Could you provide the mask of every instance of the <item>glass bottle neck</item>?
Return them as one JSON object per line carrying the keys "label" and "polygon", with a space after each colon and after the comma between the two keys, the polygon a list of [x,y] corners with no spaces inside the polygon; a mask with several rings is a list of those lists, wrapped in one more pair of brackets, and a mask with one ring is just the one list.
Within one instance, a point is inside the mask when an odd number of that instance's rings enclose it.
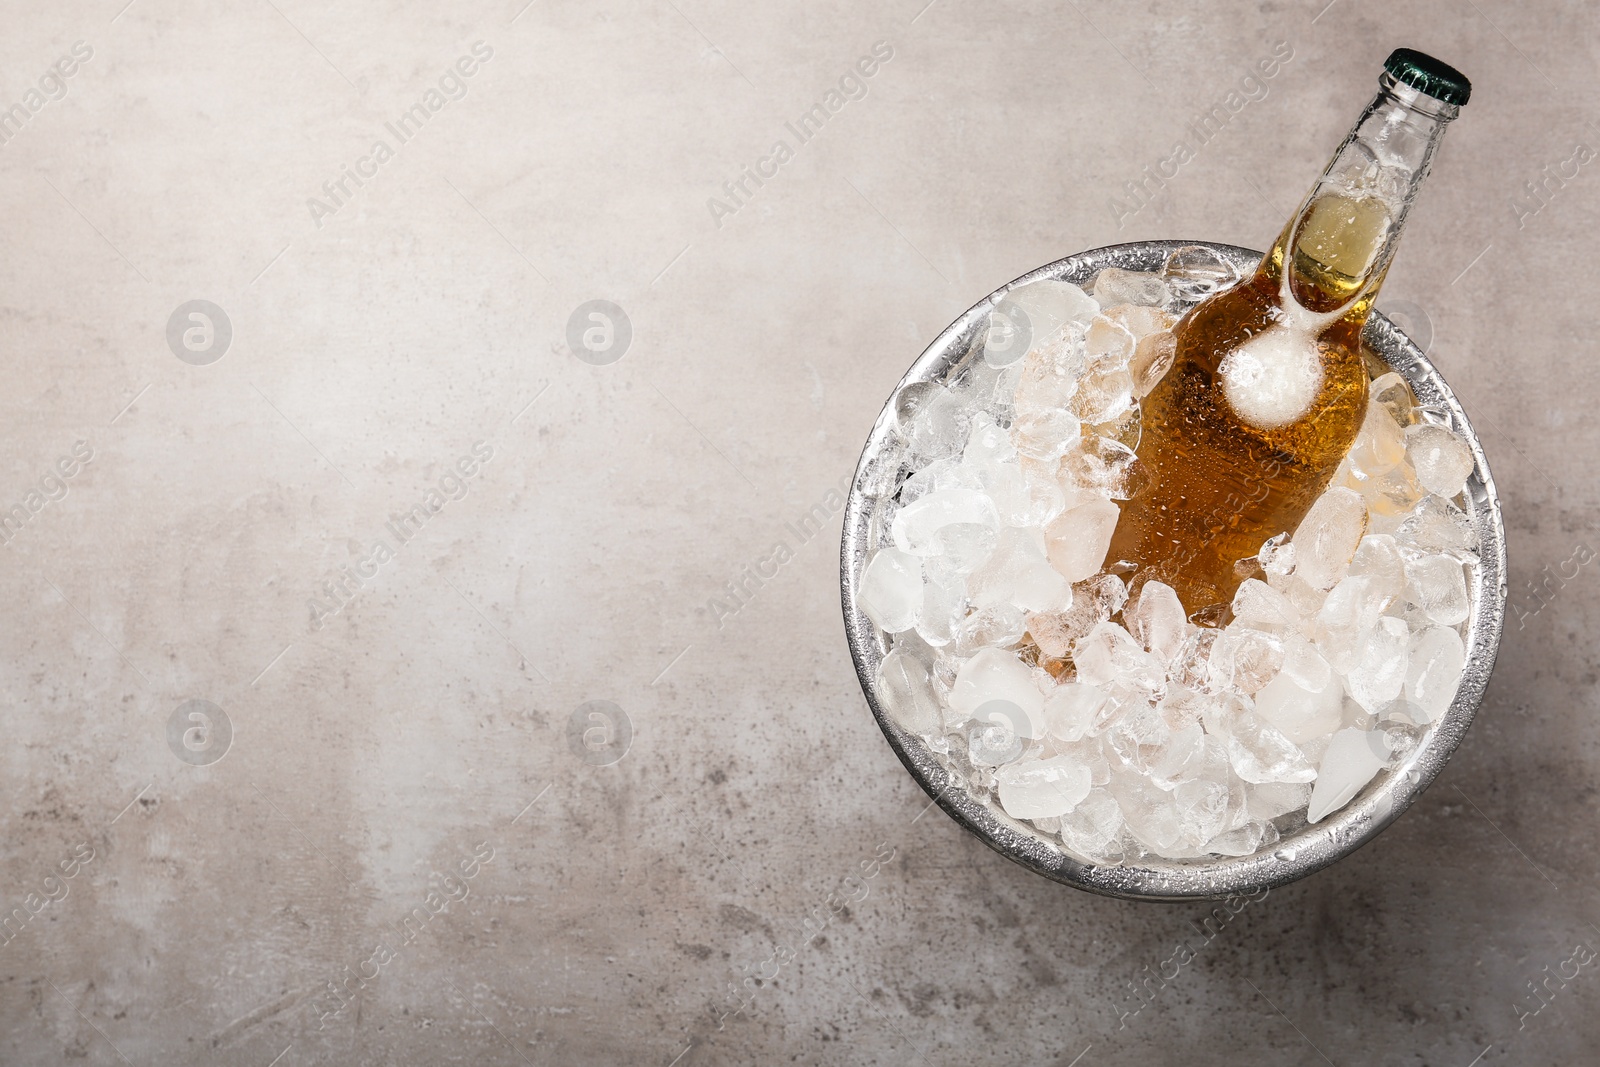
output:
{"label": "glass bottle neck", "polygon": [[1408,212],[1429,169],[1447,123],[1457,116],[1459,108],[1416,91],[1385,72],[1380,78],[1380,91],[1362,114],[1279,239],[1263,268],[1277,277],[1287,268],[1292,297],[1310,312],[1326,313],[1341,309],[1364,320],[1390,263]]}

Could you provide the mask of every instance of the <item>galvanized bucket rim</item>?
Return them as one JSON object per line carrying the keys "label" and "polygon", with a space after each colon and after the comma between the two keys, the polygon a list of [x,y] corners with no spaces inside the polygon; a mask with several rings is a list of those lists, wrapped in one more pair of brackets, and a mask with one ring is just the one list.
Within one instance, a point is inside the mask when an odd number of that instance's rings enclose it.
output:
{"label": "galvanized bucket rim", "polygon": [[1086,284],[1105,267],[1155,271],[1176,248],[1199,245],[1220,252],[1244,272],[1253,269],[1263,255],[1257,250],[1202,240],[1158,240],[1111,245],[1080,252],[1035,269],[1000,288],[962,314],[927,347],[890,394],[863,449],[847,501],[841,550],[841,591],[847,640],[867,703],[894,752],[921,787],[954,820],[1000,854],[1050,879],[1095,893],[1126,899],[1160,901],[1227,898],[1278,887],[1322,869],[1367,843],[1397,818],[1434,780],[1462,740],[1481,703],[1502,635],[1505,607],[1505,534],[1498,496],[1481,444],[1456,396],[1423,351],[1381,312],[1371,315],[1364,336],[1368,346],[1407,381],[1422,403],[1447,411],[1453,428],[1469,442],[1475,465],[1465,496],[1466,513],[1480,536],[1480,561],[1468,581],[1472,609],[1466,636],[1466,667],[1453,703],[1426,740],[1399,768],[1383,771],[1339,813],[1285,837],[1272,848],[1247,857],[1180,861],[1146,859],[1107,866],[1080,861],[1030,828],[989,807],[958,786],[921,739],[903,730],[882,708],[873,685],[885,650],[880,634],[858,605],[857,582],[872,546],[869,541],[879,479],[893,478],[899,466],[883,461],[895,442],[894,401],[901,388],[916,381],[948,380],[973,357],[972,341],[999,299],[1013,288],[1046,278]]}

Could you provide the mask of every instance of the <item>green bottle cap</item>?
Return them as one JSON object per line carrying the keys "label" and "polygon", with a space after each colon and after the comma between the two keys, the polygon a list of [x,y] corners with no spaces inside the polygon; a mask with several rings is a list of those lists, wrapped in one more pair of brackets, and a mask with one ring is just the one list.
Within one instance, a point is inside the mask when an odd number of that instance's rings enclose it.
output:
{"label": "green bottle cap", "polygon": [[1401,82],[1444,103],[1460,106],[1467,104],[1471,90],[1470,82],[1461,72],[1446,63],[1413,49],[1401,48],[1395,50],[1384,63],[1385,70]]}

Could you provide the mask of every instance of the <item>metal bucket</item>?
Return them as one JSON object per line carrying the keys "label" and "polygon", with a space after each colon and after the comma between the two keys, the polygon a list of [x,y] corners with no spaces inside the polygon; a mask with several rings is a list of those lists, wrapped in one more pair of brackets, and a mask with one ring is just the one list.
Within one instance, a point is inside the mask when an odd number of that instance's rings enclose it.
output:
{"label": "metal bucket", "polygon": [[[1464,736],[1481,702],[1501,638],[1505,606],[1505,536],[1498,498],[1481,445],[1455,395],[1417,345],[1381,314],[1373,313],[1363,335],[1369,348],[1409,382],[1421,403],[1447,410],[1453,427],[1470,445],[1476,467],[1466,486],[1465,511],[1479,535],[1481,559],[1468,585],[1471,602],[1464,673],[1453,703],[1425,740],[1400,767],[1383,771],[1335,816],[1298,830],[1253,856],[1180,861],[1146,859],[1109,865],[1082,862],[1038,832],[975,797],[949,774],[920,738],[903,730],[879,704],[874,683],[887,646],[858,604],[858,584],[871,550],[875,513],[895,490],[905,446],[894,427],[894,396],[889,399],[874,425],[859,462],[845,513],[841,559],[842,598],[847,637],[865,697],[886,738],[911,775],[948,815],[999,853],[1048,878],[1092,892],[1129,899],[1160,901],[1221,898],[1277,887],[1320,870],[1365,844],[1399,816],[1437,776]],[[1235,246],[1189,241],[1149,241],[1108,246],[1073,255],[1030,272],[976,304],[940,334],[905,375],[897,389],[918,381],[952,381],[982,350],[974,348],[998,299],[1015,286],[1047,278],[1084,285],[1106,267],[1153,272],[1179,246],[1200,245],[1217,250],[1247,275],[1259,263],[1262,253]]]}

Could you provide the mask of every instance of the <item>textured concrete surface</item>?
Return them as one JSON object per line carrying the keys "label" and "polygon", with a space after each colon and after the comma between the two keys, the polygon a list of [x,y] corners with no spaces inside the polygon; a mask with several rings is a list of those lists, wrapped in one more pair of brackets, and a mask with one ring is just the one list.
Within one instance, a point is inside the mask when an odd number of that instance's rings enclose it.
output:
{"label": "textured concrete surface", "polygon": [[[1600,998],[1596,823],[1596,423],[1590,280],[1553,280],[1555,267],[1588,269],[1600,197],[1589,100],[1600,86],[1592,6],[1503,0],[1076,5],[544,0],[338,7],[295,0],[9,5],[0,44],[0,106],[19,105],[2,147],[0,506],[24,508],[0,552],[4,734],[0,755],[0,1064],[1078,1064],[1572,1064],[1594,1060]],[[1507,504],[1514,613],[1485,711],[1447,773],[1398,824],[1358,855],[1205,928],[1206,908],[1119,903],[1068,891],[1006,863],[926,806],[865,713],[839,622],[833,497],[890,386],[941,327],[998,284],[1059,255],[1122,239],[1189,236],[1265,245],[1372,91],[1382,56],[1401,43],[1437,52],[1472,75],[1478,95],[1450,133],[1383,300],[1413,319],[1479,426]],[[1194,117],[1233,90],[1240,108],[1140,207],[1123,185],[1172,156]],[[1269,81],[1242,80],[1283,41],[1293,54]],[[605,358],[606,322],[575,313],[591,299],[620,305]],[[804,142],[787,127],[820,101],[830,118]],[[749,567],[763,572],[744,603],[725,592]],[[833,516],[819,533],[795,525],[816,504]],[[1162,967],[1186,937],[1197,958]]]}

